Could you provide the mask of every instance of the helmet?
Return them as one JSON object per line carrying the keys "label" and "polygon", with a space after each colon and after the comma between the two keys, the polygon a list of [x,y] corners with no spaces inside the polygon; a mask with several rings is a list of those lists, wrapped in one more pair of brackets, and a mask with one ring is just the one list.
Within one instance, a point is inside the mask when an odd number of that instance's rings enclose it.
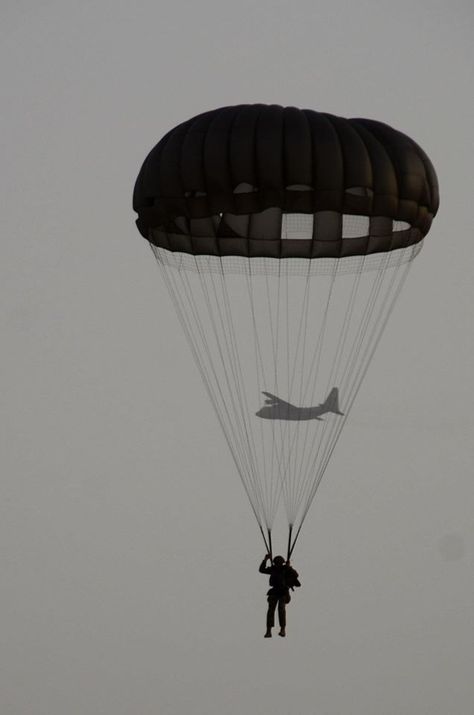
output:
{"label": "helmet", "polygon": [[273,557],[273,564],[276,566],[281,566],[285,563],[285,559],[280,555]]}

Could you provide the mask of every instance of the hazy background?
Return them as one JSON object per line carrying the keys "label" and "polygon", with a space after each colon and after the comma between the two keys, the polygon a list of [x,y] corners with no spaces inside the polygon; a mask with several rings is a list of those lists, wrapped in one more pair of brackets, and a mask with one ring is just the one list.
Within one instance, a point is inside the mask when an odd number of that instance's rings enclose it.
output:
{"label": "hazy background", "polygon": [[[1,208],[2,447],[0,543],[0,712],[4,715],[303,715],[473,715],[474,709],[473,357],[473,102],[472,98],[474,9],[471,0],[306,2],[273,0],[127,1],[3,0],[1,12]],[[266,581],[255,572],[264,549],[240,483],[148,247],[134,227],[130,200],[134,179],[148,150],[170,127],[202,111],[222,105],[259,101],[301,106],[343,115],[378,118],[413,136],[430,155],[441,179],[441,209],[398,305],[320,489],[294,558],[304,584],[289,608],[288,639],[263,640]]]}

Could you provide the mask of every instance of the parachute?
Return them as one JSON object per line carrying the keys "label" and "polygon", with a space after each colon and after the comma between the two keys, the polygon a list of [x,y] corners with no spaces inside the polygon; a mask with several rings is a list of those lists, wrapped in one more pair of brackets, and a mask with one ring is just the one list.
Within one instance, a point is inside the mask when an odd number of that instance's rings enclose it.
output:
{"label": "parachute", "polygon": [[[225,107],[201,114],[172,129],[147,156],[136,181],[133,203],[140,233],[149,241],[202,379],[217,416],[268,551],[272,551],[272,535],[278,518],[286,521],[289,558],[413,260],[419,253],[439,204],[437,177],[429,158],[413,140],[385,124],[367,119],[347,119],[306,109],[258,104]],[[395,361],[387,366],[387,373],[396,368]]]}

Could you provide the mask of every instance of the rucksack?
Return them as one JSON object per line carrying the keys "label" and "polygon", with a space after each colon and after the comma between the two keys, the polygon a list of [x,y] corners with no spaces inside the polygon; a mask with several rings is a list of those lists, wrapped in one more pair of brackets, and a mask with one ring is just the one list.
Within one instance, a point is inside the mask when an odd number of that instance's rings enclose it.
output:
{"label": "rucksack", "polygon": [[291,566],[286,566],[285,580],[287,587],[292,590],[301,586],[298,573]]}

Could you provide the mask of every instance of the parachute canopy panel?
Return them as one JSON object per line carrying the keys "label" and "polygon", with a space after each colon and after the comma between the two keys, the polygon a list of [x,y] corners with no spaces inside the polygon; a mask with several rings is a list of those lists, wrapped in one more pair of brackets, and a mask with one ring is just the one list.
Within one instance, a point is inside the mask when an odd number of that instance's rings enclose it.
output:
{"label": "parachute canopy panel", "polygon": [[[428,231],[439,204],[437,177],[429,158],[413,140],[383,123],[367,119],[345,119],[329,114],[274,105],[239,105],[210,111],[184,122],[168,133],[149,154],[142,167],[135,186],[134,203],[139,231],[156,246],[169,250],[199,255],[266,257],[281,258],[335,258],[376,253],[405,248],[421,241]],[[300,217],[300,229],[295,231],[296,217]]]}

